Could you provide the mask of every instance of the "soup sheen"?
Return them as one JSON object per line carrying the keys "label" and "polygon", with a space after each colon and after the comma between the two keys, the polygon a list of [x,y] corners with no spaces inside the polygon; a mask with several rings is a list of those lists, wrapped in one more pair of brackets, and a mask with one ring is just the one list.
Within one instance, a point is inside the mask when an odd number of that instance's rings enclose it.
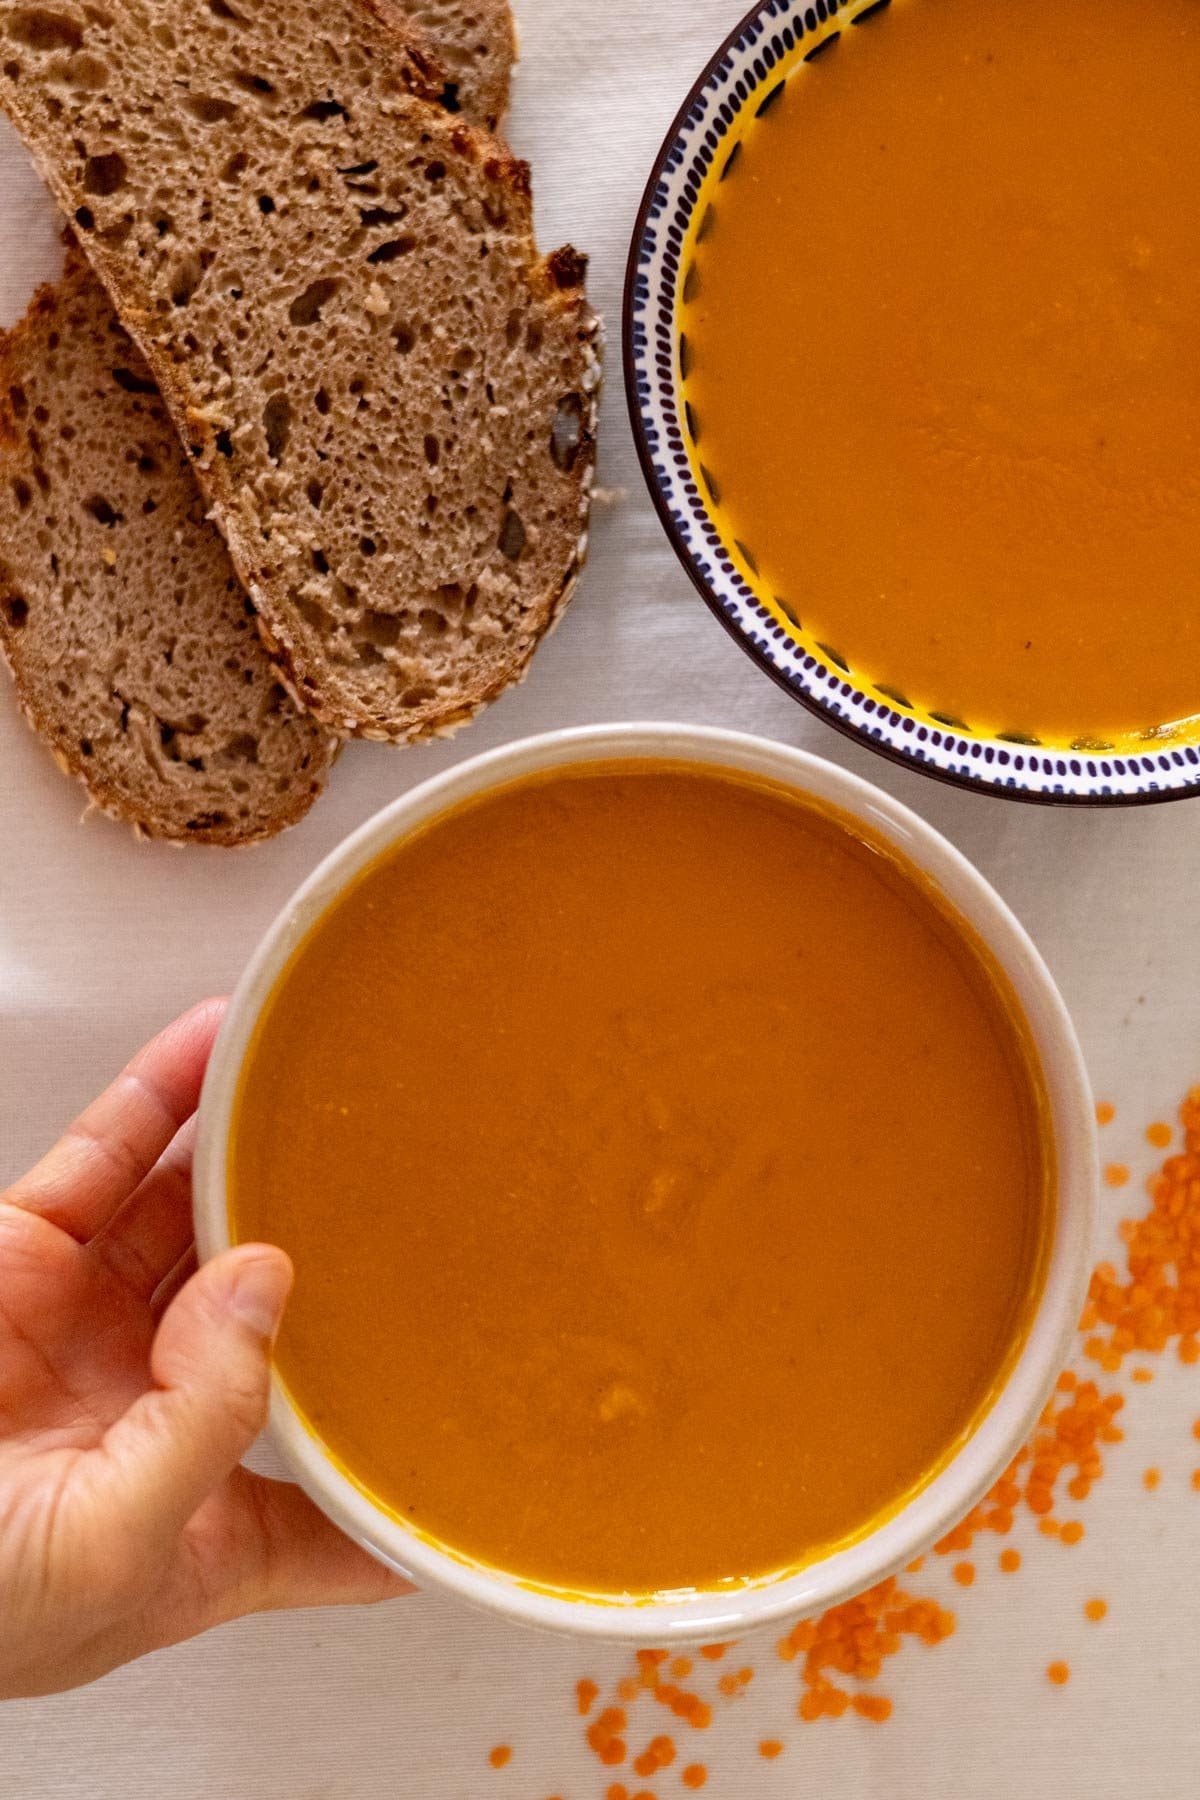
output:
{"label": "soup sheen", "polygon": [[896,0],[790,77],[781,98],[748,125],[735,166],[702,195],[680,322],[691,350],[687,385],[699,460],[717,488],[723,530],[754,558],[758,591],[784,600],[812,641],[831,647],[862,683],[888,684],[918,706],[978,730],[1016,732],[1058,742],[1108,743],[1200,714],[1200,205],[1200,7],[1188,0]]}
{"label": "soup sheen", "polygon": [[934,897],[885,849],[771,785],[659,763],[606,763],[529,779],[448,812],[372,865],[311,930],[269,999],[241,1081],[229,1159],[234,1237],[280,1242],[296,1262],[296,1284],[276,1350],[279,1372],[310,1425],[362,1485],[417,1528],[496,1567],[577,1591],[652,1592],[744,1579],[793,1566],[865,1528],[932,1472],[981,1412],[1021,1336],[1038,1276],[1050,1172],[1041,1087],[1002,979]]}

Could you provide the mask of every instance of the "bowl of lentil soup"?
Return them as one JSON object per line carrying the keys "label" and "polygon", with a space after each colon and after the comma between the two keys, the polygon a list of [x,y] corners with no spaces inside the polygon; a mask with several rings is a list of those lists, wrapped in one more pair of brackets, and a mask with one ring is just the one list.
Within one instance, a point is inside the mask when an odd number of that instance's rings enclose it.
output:
{"label": "bowl of lentil soup", "polygon": [[976,1501],[1023,1442],[1061,1363],[1084,1295],[1095,1184],[1093,1116],[1076,1038],[1051,977],[1015,918],[959,853],[907,808],[809,754],[739,734],[674,725],[620,725],[554,733],[479,756],[405,795],[347,839],[302,886],[262,941],[234,996],[202,1094],[195,1178],[197,1242],[203,1257],[253,1237],[283,1244],[297,1281],[276,1349],[269,1429],[296,1478],[340,1527],[388,1564],[519,1621],[612,1639],[701,1642],[823,1608],[871,1584],[927,1547]]}
{"label": "bowl of lentil soup", "polygon": [[624,317],[626,391],[647,484],[672,544],[700,592],[745,651],[797,699],[869,747],[927,773],[1005,798],[1104,805],[1161,800],[1200,791],[1200,485],[1200,345],[1193,327],[1200,219],[1190,199],[1200,172],[1193,94],[1200,77],[1200,18],[1190,0],[1017,7],[1004,0],[938,6],[927,0],[761,0],[715,55],[684,102],[654,164],[631,242]]}

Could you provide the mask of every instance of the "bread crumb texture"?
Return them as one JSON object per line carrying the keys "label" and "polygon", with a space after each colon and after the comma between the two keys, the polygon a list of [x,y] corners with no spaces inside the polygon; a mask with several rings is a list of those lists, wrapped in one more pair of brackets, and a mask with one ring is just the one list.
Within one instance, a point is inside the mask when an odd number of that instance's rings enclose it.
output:
{"label": "bread crumb texture", "polygon": [[57,290],[42,289],[17,329],[0,339],[0,636],[26,716],[49,743],[61,768],[83,780],[94,803],[149,836],[232,845],[268,836],[303,816],[322,788],[338,745],[328,733],[294,706],[270,662],[221,536],[205,517],[203,501],[145,362],[120,325],[100,283],[77,254]]}

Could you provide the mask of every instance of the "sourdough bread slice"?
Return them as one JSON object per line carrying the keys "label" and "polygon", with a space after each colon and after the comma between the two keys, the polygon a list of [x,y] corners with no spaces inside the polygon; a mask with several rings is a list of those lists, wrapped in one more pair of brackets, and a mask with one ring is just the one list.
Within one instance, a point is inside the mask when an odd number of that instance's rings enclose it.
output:
{"label": "sourdough bread slice", "polygon": [[440,97],[449,111],[460,112],[493,132],[500,127],[508,107],[510,83],[517,50],[513,18],[508,0],[407,0],[405,10],[423,27],[434,54],[447,78]]}
{"label": "sourdough bread slice", "polygon": [[540,261],[533,240],[527,170],[499,144],[432,105],[428,63],[395,34],[396,15],[373,0],[134,0],[19,5],[0,3],[0,97],[32,149],[154,371],[288,685],[306,707],[337,732],[400,740],[454,728],[516,678],[567,599],[584,553],[598,379],[597,324],[583,297],[583,260],[567,249]]}
{"label": "sourdough bread slice", "polygon": [[204,517],[204,503],[143,360],[119,324],[106,291],[77,252],[58,287],[41,289],[18,327],[0,337],[0,644],[13,672],[21,707],[65,770],[82,778],[95,804],[150,836],[230,845],[270,836],[303,815],[323,786],[337,743],[288,697],[261,642],[221,536]]}

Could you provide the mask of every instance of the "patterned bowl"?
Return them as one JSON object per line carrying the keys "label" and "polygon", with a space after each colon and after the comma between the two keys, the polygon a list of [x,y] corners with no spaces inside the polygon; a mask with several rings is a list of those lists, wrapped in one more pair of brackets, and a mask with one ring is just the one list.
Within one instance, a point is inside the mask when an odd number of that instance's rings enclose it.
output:
{"label": "patterned bowl", "polygon": [[732,635],[766,672],[808,707],[847,734],[894,760],[952,783],[1020,800],[1099,805],[1147,803],[1200,792],[1200,748],[1164,731],[1121,746],[1081,742],[1061,749],[1017,733],[984,735],[953,719],[925,712],[897,690],[862,684],[836,652],[813,639],[778,597],[756,592],[745,552],[722,535],[708,475],[698,457],[683,388],[688,366],[688,343],[678,324],[678,311],[691,265],[691,245],[703,229],[712,187],[733,168],[746,127],[776,99],[800,65],[834,48],[840,34],[880,15],[891,0],[763,0],[744,19],[701,74],[667,134],[645,190],[631,245],[624,300],[624,374],[634,433],[647,483],[670,540],[697,588]]}

